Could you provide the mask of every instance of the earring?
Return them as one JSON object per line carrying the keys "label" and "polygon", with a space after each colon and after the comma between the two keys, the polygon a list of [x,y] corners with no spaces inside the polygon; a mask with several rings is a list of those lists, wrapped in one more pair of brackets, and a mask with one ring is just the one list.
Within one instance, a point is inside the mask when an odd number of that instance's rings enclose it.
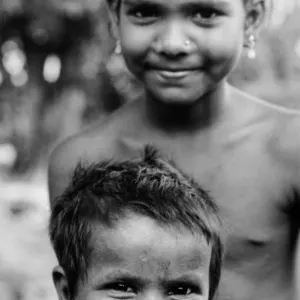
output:
{"label": "earring", "polygon": [[255,36],[252,34],[251,34],[248,39],[248,48],[247,55],[249,59],[255,59],[256,57],[256,49],[255,51],[256,43]]}
{"label": "earring", "polygon": [[120,46],[120,42],[121,41],[117,40],[115,49],[114,53],[115,51],[115,54],[119,54],[118,55],[122,53],[121,44]]}
{"label": "earring", "polygon": [[186,40],[184,43],[185,48],[186,47],[189,47],[191,43],[190,40]]}

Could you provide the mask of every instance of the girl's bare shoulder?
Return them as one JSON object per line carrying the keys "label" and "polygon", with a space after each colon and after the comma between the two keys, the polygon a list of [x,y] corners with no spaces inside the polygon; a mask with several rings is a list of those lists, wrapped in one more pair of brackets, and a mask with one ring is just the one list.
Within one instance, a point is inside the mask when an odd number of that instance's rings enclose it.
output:
{"label": "girl's bare shoulder", "polygon": [[[239,115],[241,126],[239,126],[249,133],[247,136],[253,138],[254,141],[259,141],[259,143],[266,146],[265,149],[272,157],[279,164],[289,173],[295,178],[295,172],[299,173],[298,179],[300,179],[300,110],[289,108],[254,97],[239,91],[236,91],[235,103],[237,115]],[[256,139],[252,137],[258,137]]]}
{"label": "girl's bare shoulder", "polygon": [[73,171],[79,162],[87,163],[96,162],[100,160],[109,159],[123,155],[126,155],[126,149],[121,149],[122,147],[118,138],[132,126],[134,107],[123,107],[108,117],[103,119],[84,129],[80,132],[62,141],[53,151],[50,158],[48,168],[48,175],[50,198],[57,196],[66,186],[69,181]]}

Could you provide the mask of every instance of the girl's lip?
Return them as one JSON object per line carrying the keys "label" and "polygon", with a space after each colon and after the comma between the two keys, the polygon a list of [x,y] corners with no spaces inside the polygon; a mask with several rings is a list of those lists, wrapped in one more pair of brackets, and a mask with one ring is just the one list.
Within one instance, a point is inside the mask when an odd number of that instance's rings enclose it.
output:
{"label": "girl's lip", "polygon": [[178,79],[186,77],[186,76],[192,72],[194,71],[192,70],[156,70],[161,76],[167,79]]}

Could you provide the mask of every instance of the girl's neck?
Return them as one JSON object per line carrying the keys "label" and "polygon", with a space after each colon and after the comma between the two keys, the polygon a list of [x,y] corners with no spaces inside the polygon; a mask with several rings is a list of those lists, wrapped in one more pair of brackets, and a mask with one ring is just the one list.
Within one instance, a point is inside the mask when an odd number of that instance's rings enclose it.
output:
{"label": "girl's neck", "polygon": [[214,90],[204,96],[195,103],[191,105],[178,105],[166,104],[155,100],[148,96],[145,100],[143,106],[148,120],[154,125],[166,131],[195,131],[207,128],[208,127],[212,127],[219,122],[224,112],[224,106],[227,98],[227,85],[224,81]]}

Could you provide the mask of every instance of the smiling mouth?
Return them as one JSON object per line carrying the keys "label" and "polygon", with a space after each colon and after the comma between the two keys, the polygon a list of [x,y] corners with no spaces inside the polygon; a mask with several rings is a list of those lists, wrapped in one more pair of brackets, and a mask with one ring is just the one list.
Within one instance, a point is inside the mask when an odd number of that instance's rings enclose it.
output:
{"label": "smiling mouth", "polygon": [[157,70],[157,71],[160,75],[166,79],[180,79],[185,77],[194,71],[192,70],[180,70],[176,71],[162,70]]}

